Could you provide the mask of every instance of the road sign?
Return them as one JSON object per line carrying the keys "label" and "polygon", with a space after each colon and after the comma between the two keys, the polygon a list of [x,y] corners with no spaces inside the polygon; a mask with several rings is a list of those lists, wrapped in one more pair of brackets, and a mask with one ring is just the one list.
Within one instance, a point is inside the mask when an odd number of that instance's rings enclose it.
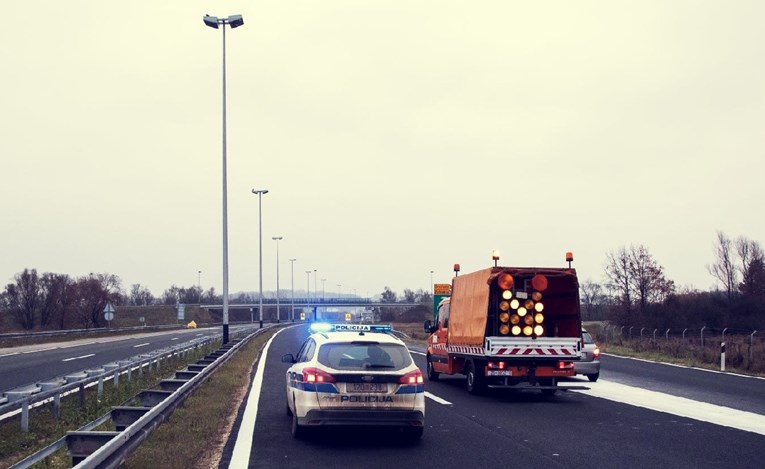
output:
{"label": "road sign", "polygon": [[301,321],[305,321],[305,312],[301,312],[300,315],[300,319]]}
{"label": "road sign", "polygon": [[115,311],[113,307],[110,303],[107,303],[107,304],[104,310],[104,316],[105,320],[110,321],[114,319],[114,313]]}
{"label": "road sign", "polygon": [[178,318],[176,318],[180,321],[184,321],[185,315],[185,304],[177,304],[177,308]]}
{"label": "road sign", "polygon": [[351,313],[345,313],[345,321],[351,321],[352,317]]}
{"label": "road sign", "polygon": [[451,293],[451,285],[449,284],[434,284],[434,294],[437,295],[450,295]]}

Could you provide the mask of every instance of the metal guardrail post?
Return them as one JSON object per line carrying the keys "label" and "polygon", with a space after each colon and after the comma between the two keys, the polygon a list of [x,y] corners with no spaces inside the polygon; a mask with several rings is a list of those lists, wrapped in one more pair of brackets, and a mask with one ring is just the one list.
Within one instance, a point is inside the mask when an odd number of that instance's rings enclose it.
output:
{"label": "metal guardrail post", "polygon": [[24,433],[29,432],[29,403],[26,399],[22,405],[21,420],[21,428]]}
{"label": "metal guardrail post", "polygon": [[670,329],[668,328],[665,333],[665,337],[668,342],[669,339],[669,335]]}
{"label": "metal guardrail post", "polygon": [[685,328],[682,333],[683,342],[684,340],[685,342],[685,338],[686,332],[688,329],[689,328]]}
{"label": "metal guardrail post", "polygon": [[706,326],[703,326],[701,329],[701,346],[703,350],[704,348],[704,331],[706,328]]}

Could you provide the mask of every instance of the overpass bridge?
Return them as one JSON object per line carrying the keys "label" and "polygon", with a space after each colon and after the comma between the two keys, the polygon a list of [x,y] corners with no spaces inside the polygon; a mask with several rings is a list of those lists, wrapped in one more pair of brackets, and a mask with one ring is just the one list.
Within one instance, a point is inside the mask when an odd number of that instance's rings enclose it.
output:
{"label": "overpass bridge", "polygon": [[[311,320],[343,320],[346,313],[352,313],[344,308],[363,308],[369,310],[394,307],[399,308],[410,308],[422,305],[424,303],[410,302],[399,302],[395,303],[375,301],[367,298],[293,298],[289,297],[279,299],[277,312],[277,298],[262,298],[263,318],[268,321],[272,320],[289,319],[294,311],[298,311],[293,319],[300,318],[299,313],[305,313],[304,318]],[[260,317],[259,303],[228,303],[229,316],[245,316],[251,318]],[[199,306],[213,313],[222,314],[223,304],[202,304]]]}

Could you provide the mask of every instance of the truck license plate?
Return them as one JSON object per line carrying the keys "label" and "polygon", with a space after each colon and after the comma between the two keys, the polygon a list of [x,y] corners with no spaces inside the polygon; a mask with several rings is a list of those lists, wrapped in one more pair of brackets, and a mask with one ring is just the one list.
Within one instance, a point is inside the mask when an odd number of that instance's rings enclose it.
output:
{"label": "truck license plate", "polygon": [[489,370],[488,372],[488,376],[512,376],[512,370]]}
{"label": "truck license plate", "polygon": [[346,383],[346,392],[387,392],[387,383]]}

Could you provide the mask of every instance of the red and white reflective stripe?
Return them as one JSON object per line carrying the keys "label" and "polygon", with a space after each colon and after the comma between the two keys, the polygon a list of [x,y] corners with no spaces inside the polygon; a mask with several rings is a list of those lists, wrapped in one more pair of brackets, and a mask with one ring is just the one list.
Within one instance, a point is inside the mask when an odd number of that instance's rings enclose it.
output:
{"label": "red and white reflective stripe", "polygon": [[484,348],[477,346],[453,346],[449,345],[447,349],[449,353],[458,353],[473,354],[484,355]]}
{"label": "red and white reflective stripe", "polygon": [[565,348],[556,349],[554,348],[549,348],[545,349],[541,348],[524,348],[516,347],[514,348],[501,348],[491,353],[494,355],[510,355],[508,356],[517,355],[526,356],[531,355],[556,356],[564,355],[567,356],[574,355],[575,351]]}

